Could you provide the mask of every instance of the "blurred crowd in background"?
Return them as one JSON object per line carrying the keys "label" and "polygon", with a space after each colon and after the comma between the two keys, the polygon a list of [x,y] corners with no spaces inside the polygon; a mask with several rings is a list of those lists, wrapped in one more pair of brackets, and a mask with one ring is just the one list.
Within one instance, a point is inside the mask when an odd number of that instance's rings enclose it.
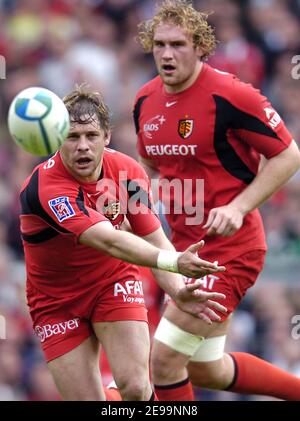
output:
{"label": "blurred crowd in background", "polygon": [[[136,158],[135,135],[131,114],[135,95],[140,86],[156,74],[152,57],[143,53],[135,40],[137,23],[152,16],[156,2],[152,0],[0,0],[0,55],[6,59],[6,78],[0,81],[0,338],[0,400],[57,400],[58,395],[32,330],[25,298],[25,273],[18,218],[18,189],[39,160],[16,147],[7,132],[6,119],[7,111],[12,98],[21,90],[30,86],[44,86],[62,96],[71,91],[75,83],[86,81],[94,88],[102,91],[111,110],[113,127],[112,147]],[[291,59],[300,53],[300,0],[195,0],[194,4],[199,10],[215,12],[209,18],[219,41],[215,55],[208,62],[218,69],[234,73],[244,81],[249,82],[266,94],[285,121],[296,141],[300,141],[300,71],[296,69],[297,58]],[[300,175],[299,173],[262,208],[267,235],[269,253],[265,269],[257,284],[242,303],[236,313],[227,345],[228,350],[252,352],[300,376],[300,326],[291,323],[300,312]],[[159,318],[159,308],[162,295],[151,279],[150,273],[146,269],[143,273],[152,331]],[[218,394],[199,391],[199,399],[231,400],[244,399],[259,399],[254,397],[243,397],[223,392]],[[110,372],[104,368],[104,383],[110,381]],[[6,324],[6,340],[2,339],[4,320]]]}

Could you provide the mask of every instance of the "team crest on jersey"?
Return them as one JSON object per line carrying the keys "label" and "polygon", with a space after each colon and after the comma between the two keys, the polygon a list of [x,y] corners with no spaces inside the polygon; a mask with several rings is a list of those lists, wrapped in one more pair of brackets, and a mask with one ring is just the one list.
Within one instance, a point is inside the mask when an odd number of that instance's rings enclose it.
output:
{"label": "team crest on jersey", "polygon": [[179,120],[178,128],[178,132],[180,136],[184,139],[188,138],[192,133],[193,129],[194,121],[191,119],[185,119],[183,120]]}
{"label": "team crest on jersey", "polygon": [[120,213],[120,207],[121,209],[120,202],[112,202],[106,206],[103,207],[103,213],[105,216],[107,218],[112,221],[113,221],[117,218]]}
{"label": "team crest on jersey", "polygon": [[59,222],[61,222],[75,215],[75,212],[72,206],[69,201],[69,197],[63,196],[50,200],[48,203],[52,211],[55,215]]}

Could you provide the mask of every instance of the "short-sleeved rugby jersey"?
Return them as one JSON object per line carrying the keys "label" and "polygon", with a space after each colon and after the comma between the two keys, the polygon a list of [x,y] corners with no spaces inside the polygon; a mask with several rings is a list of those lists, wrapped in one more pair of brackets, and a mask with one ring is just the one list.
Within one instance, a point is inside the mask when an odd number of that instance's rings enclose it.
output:
{"label": "short-sleeved rugby jersey", "polygon": [[[173,187],[161,192],[163,202],[166,202],[166,216],[172,230],[172,240],[177,249],[182,250],[203,238],[207,243],[201,254],[207,258],[216,258],[222,254],[222,264],[237,255],[255,248],[262,249],[266,248],[261,218],[257,209],[245,217],[243,227],[232,237],[206,237],[202,226],[206,221],[210,210],[227,204],[243,190],[257,175],[261,154],[268,158],[274,157],[290,145],[292,138],[280,117],[265,97],[250,85],[242,82],[233,75],[216,70],[205,63],[194,85],[177,94],[167,94],[159,75],[141,88],[137,95],[134,110],[134,117],[138,141],[137,145],[140,156],[153,162],[166,183],[173,181]],[[197,209],[197,218],[192,222],[193,209]]]}
{"label": "short-sleeved rugby jersey", "polygon": [[161,225],[152,207],[148,179],[144,171],[135,160],[111,149],[105,148],[101,176],[96,183],[82,183],[75,179],[64,166],[59,152],[48,160],[36,167],[21,189],[20,197],[22,209],[20,217],[28,281],[38,289],[52,296],[77,293],[95,282],[101,282],[102,278],[121,277],[126,273],[128,277],[136,275],[137,267],[100,252],[90,247],[82,245],[78,242],[79,236],[92,225],[108,220],[118,229],[126,216],[129,220],[135,234],[144,236],[156,230]]}

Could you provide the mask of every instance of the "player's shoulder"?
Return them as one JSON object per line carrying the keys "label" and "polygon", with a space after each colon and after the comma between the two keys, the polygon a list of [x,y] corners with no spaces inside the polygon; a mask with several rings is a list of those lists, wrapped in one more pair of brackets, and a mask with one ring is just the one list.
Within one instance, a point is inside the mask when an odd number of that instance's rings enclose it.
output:
{"label": "player's shoulder", "polygon": [[32,172],[22,185],[21,191],[24,190],[28,185],[32,189],[42,192],[44,194],[48,192],[56,190],[77,188],[79,182],[75,179],[68,173],[61,160],[59,152],[56,152],[55,154],[44,161],[40,163],[34,168]]}
{"label": "player's shoulder", "polygon": [[33,169],[31,173],[25,180],[22,185],[20,191],[22,192],[25,188],[26,190],[27,186],[38,182],[40,176],[40,172],[43,167],[47,162],[48,161],[44,161],[44,162],[37,164]]}
{"label": "player's shoulder", "polygon": [[124,171],[131,175],[141,175],[144,171],[141,165],[133,158],[123,153],[110,148],[105,148],[104,155],[104,161],[105,165],[109,165],[112,170],[117,172]]}
{"label": "player's shoulder", "polygon": [[51,180],[56,180],[54,181],[58,183],[71,184],[79,184],[79,182],[74,178],[71,175],[67,170],[63,162],[59,151],[54,155],[50,157],[39,165],[39,170],[41,178],[47,182],[51,182]]}
{"label": "player's shoulder", "polygon": [[226,72],[220,70],[207,65],[206,66],[207,70],[206,75],[206,85],[208,89],[210,89],[213,95],[216,95],[228,100],[232,103],[244,103],[246,104],[253,99],[255,100],[262,97],[259,89],[254,88],[250,83],[246,83],[240,80],[236,75]]}
{"label": "player's shoulder", "polygon": [[162,85],[161,77],[157,76],[156,77],[144,84],[138,91],[136,97],[136,101],[134,102],[138,102],[139,99],[142,98],[150,96],[152,93],[156,92],[157,88]]}

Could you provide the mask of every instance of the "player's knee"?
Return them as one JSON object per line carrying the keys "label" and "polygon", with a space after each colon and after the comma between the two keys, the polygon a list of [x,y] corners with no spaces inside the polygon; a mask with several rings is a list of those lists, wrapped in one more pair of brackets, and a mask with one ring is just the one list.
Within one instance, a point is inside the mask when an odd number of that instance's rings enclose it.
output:
{"label": "player's knee", "polygon": [[135,376],[120,384],[119,388],[123,399],[124,400],[135,401],[139,401],[148,400],[150,396],[147,396],[149,389],[150,388],[149,383],[146,379],[142,380],[142,379],[136,376]]}
{"label": "player's knee", "polygon": [[136,360],[136,365],[131,369],[125,371],[127,372],[120,373],[115,379],[116,383],[121,395],[123,400],[131,400],[133,401],[148,400],[149,398],[148,394],[151,387],[149,379],[149,371],[147,363],[145,365],[140,363]]}

